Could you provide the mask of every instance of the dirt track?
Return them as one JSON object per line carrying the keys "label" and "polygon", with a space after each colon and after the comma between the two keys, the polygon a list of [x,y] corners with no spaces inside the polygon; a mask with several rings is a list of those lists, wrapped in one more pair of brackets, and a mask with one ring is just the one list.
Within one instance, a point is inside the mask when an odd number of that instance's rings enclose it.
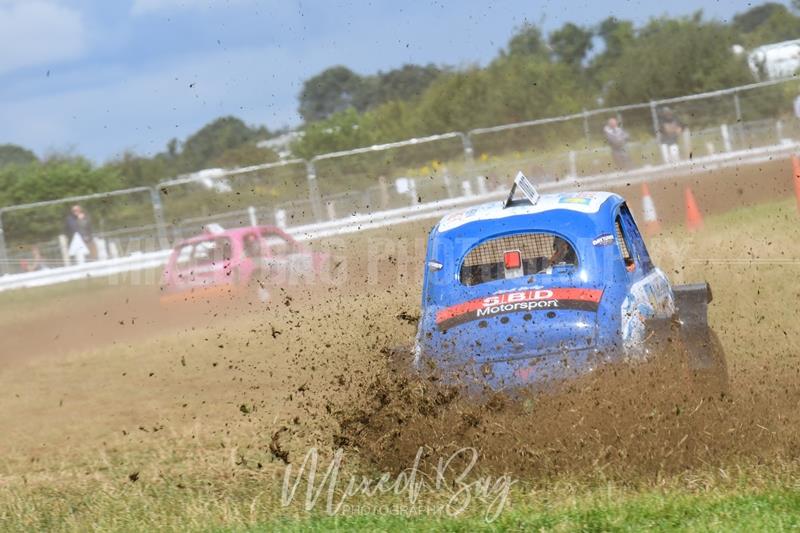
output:
{"label": "dirt track", "polygon": [[[702,212],[706,214],[723,213],[735,208],[752,206],[794,196],[790,160],[786,158],[761,164],[729,168],[724,170],[711,170],[669,180],[660,180],[648,185],[659,217],[667,225],[681,225],[684,221],[684,189],[690,187]],[[637,219],[642,220],[641,205],[641,186],[637,184],[610,189],[626,198],[631,206]]]}
{"label": "dirt track", "polygon": [[[712,320],[728,352],[733,388],[731,398],[688,398],[667,373],[651,377],[646,369],[610,375],[557,396],[512,403],[499,398],[478,404],[431,385],[407,380],[390,369],[384,349],[409,342],[413,337],[426,224],[414,224],[328,243],[328,247],[342,259],[340,285],[291,289],[266,306],[226,302],[164,311],[155,306],[156,288],[116,289],[42,305],[42,312],[7,318],[0,325],[3,341],[1,385],[9,394],[0,405],[0,424],[15,428],[0,439],[0,450],[27,457],[42,448],[69,444],[70,450],[107,446],[132,446],[130,432],[138,427],[136,446],[149,447],[165,432],[147,429],[165,427],[173,438],[201,433],[210,440],[237,437],[241,446],[260,450],[274,462],[297,461],[310,445],[347,447],[380,469],[409,468],[420,445],[432,460],[468,445],[480,450],[482,468],[545,477],[564,473],[650,476],[706,465],[725,465],[739,460],[773,462],[797,458],[800,453],[800,320],[798,264],[757,263],[759,259],[800,258],[800,229],[789,211],[772,213],[750,233],[726,231],[724,222],[688,239],[681,230],[653,242],[652,253],[676,283],[708,278],[716,292]],[[711,185],[694,189],[701,205],[715,211],[751,197],[733,186],[727,196]],[[651,188],[662,216],[667,220],[681,209],[666,209],[661,189]],[[763,180],[783,183],[783,167],[777,164]],[[720,259],[712,264],[691,263],[695,257]],[[735,184],[744,173],[719,178]],[[744,256],[758,264],[735,263]],[[181,443],[200,446],[206,439]]]}

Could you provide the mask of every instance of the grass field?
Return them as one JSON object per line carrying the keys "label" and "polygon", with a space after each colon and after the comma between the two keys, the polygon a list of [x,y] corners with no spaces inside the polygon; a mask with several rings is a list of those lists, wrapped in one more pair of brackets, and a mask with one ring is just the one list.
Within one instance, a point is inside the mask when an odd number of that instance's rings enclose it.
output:
{"label": "grass field", "polygon": [[[688,235],[679,226],[651,240],[651,253],[676,284],[709,279],[715,296],[710,318],[728,353],[733,392],[730,401],[705,405],[648,404],[643,390],[647,412],[633,417],[609,405],[609,427],[583,420],[597,407],[577,403],[563,416],[571,435],[539,431],[540,413],[514,410],[495,413],[461,403],[436,409],[422,421],[412,416],[396,422],[396,431],[374,434],[386,456],[377,456],[365,447],[346,446],[333,501],[347,504],[335,514],[326,513],[326,491],[309,511],[304,509],[306,483],[300,484],[293,502],[284,506],[282,490],[287,460],[296,473],[310,447],[320,450],[319,476],[323,476],[339,444],[341,412],[363,401],[392,402],[375,397],[375,384],[392,377],[381,349],[410,341],[415,326],[403,317],[417,312],[422,226],[410,225],[336,242],[349,267],[348,284],[281,293],[268,305],[228,303],[165,312],[153,304],[154,287],[80,287],[79,295],[63,287],[0,296],[0,332],[15,343],[14,353],[3,350],[0,387],[0,527],[4,530],[147,530],[260,531],[287,530],[532,530],[638,531],[643,529],[717,531],[787,530],[800,528],[800,280],[800,219],[791,200],[708,216],[704,231]],[[426,482],[415,501],[406,493],[345,496],[349,479],[375,481],[386,470],[388,483],[398,482],[399,470],[414,466],[406,455],[392,455],[391,440],[427,447],[418,478]],[[435,461],[463,447],[474,447],[480,456],[470,475],[459,481],[462,461],[443,471],[441,487],[434,487]],[[454,513],[468,493],[472,498],[463,512]],[[62,341],[40,342],[58,331]],[[465,430],[457,422],[479,420]]]}

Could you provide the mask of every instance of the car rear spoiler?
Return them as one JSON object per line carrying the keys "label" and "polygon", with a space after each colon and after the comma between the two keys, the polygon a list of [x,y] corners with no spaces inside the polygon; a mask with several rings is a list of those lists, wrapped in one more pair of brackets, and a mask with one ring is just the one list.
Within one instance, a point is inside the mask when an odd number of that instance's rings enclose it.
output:
{"label": "car rear spoiler", "polygon": [[674,286],[673,291],[675,302],[680,318],[683,323],[692,327],[706,327],[708,323],[707,316],[708,304],[712,301],[713,297],[710,285],[706,282],[700,283]]}

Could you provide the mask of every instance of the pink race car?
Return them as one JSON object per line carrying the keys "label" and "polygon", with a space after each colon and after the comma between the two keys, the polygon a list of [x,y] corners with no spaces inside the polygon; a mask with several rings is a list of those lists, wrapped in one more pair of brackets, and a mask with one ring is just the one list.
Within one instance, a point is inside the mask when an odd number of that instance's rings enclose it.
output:
{"label": "pink race car", "polygon": [[277,227],[265,226],[255,226],[207,233],[182,241],[175,246],[162,275],[162,303],[226,294],[241,293],[255,296],[262,301],[268,300],[272,288],[283,287],[316,281],[330,271],[330,255],[323,253],[313,252]]}

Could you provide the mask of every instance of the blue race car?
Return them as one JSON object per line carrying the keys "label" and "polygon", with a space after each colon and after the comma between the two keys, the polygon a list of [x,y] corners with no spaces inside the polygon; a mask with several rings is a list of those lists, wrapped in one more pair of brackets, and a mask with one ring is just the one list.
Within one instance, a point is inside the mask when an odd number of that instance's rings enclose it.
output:
{"label": "blue race car", "polygon": [[[585,374],[606,363],[648,360],[667,346],[679,346],[693,372],[711,377],[723,390],[727,381],[725,359],[717,337],[708,327],[706,316],[711,294],[707,283],[672,288],[666,276],[652,262],[636,224],[622,196],[605,192],[587,192],[540,195],[520,172],[506,201],[484,204],[445,216],[431,231],[428,240],[421,313],[414,351],[416,369],[435,368],[448,383],[473,379],[496,390],[535,384],[544,385]],[[524,192],[524,199],[513,199],[517,188]]]}

